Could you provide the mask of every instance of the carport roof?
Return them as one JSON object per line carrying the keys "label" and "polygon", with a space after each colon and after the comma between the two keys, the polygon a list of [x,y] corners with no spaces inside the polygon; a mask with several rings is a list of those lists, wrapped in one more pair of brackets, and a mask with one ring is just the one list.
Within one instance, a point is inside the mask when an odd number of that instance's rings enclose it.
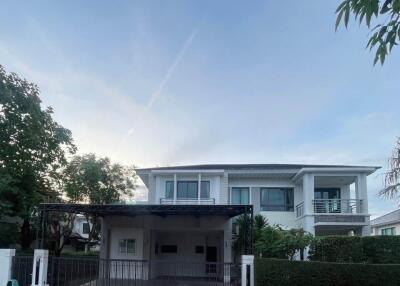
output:
{"label": "carport roof", "polygon": [[209,215],[234,217],[246,213],[250,214],[253,209],[252,205],[168,205],[128,204],[86,204],[64,203],[45,203],[40,206],[42,211],[51,211],[73,213],[81,213],[96,214],[100,216],[115,215],[125,216],[148,215],[158,215],[162,216],[175,215],[192,215],[196,216]]}

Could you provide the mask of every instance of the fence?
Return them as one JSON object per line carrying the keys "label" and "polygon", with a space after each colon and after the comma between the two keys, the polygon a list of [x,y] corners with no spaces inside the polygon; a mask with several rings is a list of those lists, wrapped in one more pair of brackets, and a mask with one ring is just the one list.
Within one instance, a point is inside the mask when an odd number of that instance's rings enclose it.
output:
{"label": "fence", "polygon": [[[232,263],[215,263],[193,262],[165,261],[128,260],[116,259],[100,259],[96,257],[58,257],[50,256],[48,259],[47,276],[45,283],[51,286],[124,286],[137,285],[150,286],[187,285],[234,286],[241,285],[241,265]],[[33,285],[32,280],[33,260],[34,256],[15,256],[12,261],[12,271],[11,278],[18,280],[20,286],[28,286]]]}

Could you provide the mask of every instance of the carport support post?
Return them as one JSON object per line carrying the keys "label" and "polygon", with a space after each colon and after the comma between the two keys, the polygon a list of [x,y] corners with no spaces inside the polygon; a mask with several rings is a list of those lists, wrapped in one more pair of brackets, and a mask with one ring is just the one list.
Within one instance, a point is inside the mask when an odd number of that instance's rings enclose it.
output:
{"label": "carport support post", "polygon": [[32,273],[32,286],[43,286],[48,285],[47,282],[48,259],[48,250],[40,249],[35,249],[34,254],[33,266]]}
{"label": "carport support post", "polygon": [[241,283],[241,286],[254,286],[254,256],[252,255],[242,255]]}
{"label": "carport support post", "polygon": [[15,255],[15,249],[0,249],[0,286],[5,286],[10,279],[11,279],[12,271],[12,262],[13,258]]}

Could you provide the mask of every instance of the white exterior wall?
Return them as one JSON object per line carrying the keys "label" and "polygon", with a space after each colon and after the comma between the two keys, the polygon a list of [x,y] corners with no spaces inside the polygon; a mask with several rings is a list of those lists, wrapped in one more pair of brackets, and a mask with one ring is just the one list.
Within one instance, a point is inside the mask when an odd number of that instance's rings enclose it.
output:
{"label": "white exterior wall", "polygon": [[371,235],[377,236],[382,235],[382,229],[390,228],[394,227],[395,229],[395,235],[400,235],[400,222],[396,222],[398,223],[394,223],[383,225],[371,226],[371,230],[372,229]]}
{"label": "white exterior wall", "polygon": [[[296,205],[296,201],[301,201],[302,192],[302,188],[295,185],[293,181],[289,178],[284,178],[280,179],[274,178],[230,178],[228,183],[230,191],[232,187],[250,187],[250,201],[253,201],[251,196],[255,194],[252,192],[252,188],[271,187],[283,187],[294,188],[294,208]],[[258,213],[262,215],[268,220],[269,224],[275,224],[279,225],[285,229],[296,228],[295,217],[295,211],[288,212],[280,211],[261,211],[259,206],[254,206],[255,210],[260,210]],[[258,203],[260,203],[260,199],[257,199]],[[260,195],[259,193],[256,195]]]}

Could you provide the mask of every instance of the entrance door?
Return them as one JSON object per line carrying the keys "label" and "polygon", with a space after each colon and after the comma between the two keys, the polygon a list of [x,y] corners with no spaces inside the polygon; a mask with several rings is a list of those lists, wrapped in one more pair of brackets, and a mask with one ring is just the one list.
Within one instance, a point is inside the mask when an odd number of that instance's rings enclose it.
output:
{"label": "entrance door", "polygon": [[206,263],[207,261],[206,268],[206,273],[216,273],[217,252],[217,247],[211,246],[207,246],[206,249]]}

